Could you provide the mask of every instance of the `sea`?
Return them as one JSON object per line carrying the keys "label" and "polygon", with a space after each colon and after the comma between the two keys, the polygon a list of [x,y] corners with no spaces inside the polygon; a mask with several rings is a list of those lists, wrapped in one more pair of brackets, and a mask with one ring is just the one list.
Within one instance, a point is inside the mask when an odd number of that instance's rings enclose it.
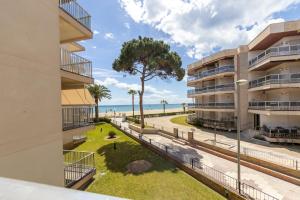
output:
{"label": "sea", "polygon": [[[100,113],[113,112],[125,112],[132,111],[132,105],[99,105]],[[144,104],[144,110],[156,110],[163,109],[163,105],[161,104]],[[180,104],[166,104],[166,110],[169,109],[182,108],[182,105]],[[135,105],[134,107],[135,111],[139,111],[139,105]]]}

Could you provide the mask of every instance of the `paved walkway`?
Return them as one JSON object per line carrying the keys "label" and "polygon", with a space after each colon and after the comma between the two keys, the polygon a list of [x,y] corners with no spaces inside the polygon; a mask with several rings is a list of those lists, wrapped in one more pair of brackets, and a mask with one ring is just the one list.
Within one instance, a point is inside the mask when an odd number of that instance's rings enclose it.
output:
{"label": "paved walkway", "polygon": [[[259,189],[266,193],[271,195],[281,200],[295,200],[299,199],[300,195],[300,187],[298,186],[282,180],[260,172],[254,170],[247,167],[241,166],[241,172],[242,182],[247,183],[247,184]],[[236,163],[227,160],[210,154],[200,150],[191,147],[187,145],[181,145],[169,139],[159,135],[153,135],[147,134],[146,137],[150,138],[154,141],[167,145],[172,146],[172,149],[175,149],[176,153],[186,158],[197,157],[201,158],[201,162],[204,164],[222,172],[229,176],[236,178],[237,176],[237,167]],[[124,122],[126,123],[122,123],[122,126],[128,127],[128,123]],[[116,119],[120,122],[122,120]],[[137,132],[133,134],[138,134]]]}
{"label": "paved walkway", "polygon": [[[265,141],[261,141],[256,139],[250,139],[246,137],[243,137],[243,133],[242,135],[241,147],[245,147],[265,152],[270,152],[277,153],[281,155],[292,159],[296,159],[300,161],[300,145],[281,145],[271,144]],[[166,130],[173,132],[173,128],[178,128],[180,134],[183,130],[185,133],[194,129],[194,139],[201,141],[214,140],[214,130],[204,129],[198,129],[198,128],[175,124],[170,121],[170,119],[181,115],[171,116],[151,118],[146,118],[145,120],[149,125],[153,124],[157,127],[162,127]],[[231,133],[217,132],[217,141],[221,143],[217,144],[224,148],[229,148],[234,149],[236,146],[236,133]]]}

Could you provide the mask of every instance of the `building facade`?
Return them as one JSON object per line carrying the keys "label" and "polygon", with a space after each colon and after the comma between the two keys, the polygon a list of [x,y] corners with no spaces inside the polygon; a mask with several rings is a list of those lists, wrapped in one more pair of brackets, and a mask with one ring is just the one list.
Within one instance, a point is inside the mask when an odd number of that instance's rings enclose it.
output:
{"label": "building facade", "polygon": [[[237,49],[224,50],[201,60],[188,66],[188,73],[189,77],[187,85],[194,88],[188,91],[188,97],[193,98],[193,104],[190,104],[189,108],[195,111],[195,116],[190,116],[190,120],[194,119],[203,120],[203,126],[214,127],[219,124],[232,124],[224,128],[217,127],[217,128],[230,131],[236,127],[237,108],[236,101],[239,96],[241,104],[240,108],[241,116],[241,126],[242,130],[259,130],[271,133],[278,133],[277,136],[286,134],[290,137],[297,132],[300,121],[300,70],[299,66],[300,50],[300,21],[286,22],[271,24],[247,45],[238,47]],[[250,82],[245,86],[241,86],[240,95],[238,94],[235,82],[240,79],[246,79]],[[210,121],[209,125],[204,121]]]}
{"label": "building facade", "polygon": [[[86,121],[88,110],[92,105],[62,105],[62,94],[64,90],[75,89],[83,89],[85,84],[93,83],[91,62],[79,56],[75,52],[84,50],[84,47],[75,42],[92,38],[93,34],[91,30],[91,16],[74,0],[27,0],[25,1],[6,1],[2,3],[0,8],[1,12],[0,53],[1,58],[0,65],[1,96],[0,135],[0,176],[37,182],[60,186],[64,186],[63,125],[65,121],[63,113],[65,106],[76,107],[72,114],[74,119]],[[85,107],[78,110],[78,106]]]}

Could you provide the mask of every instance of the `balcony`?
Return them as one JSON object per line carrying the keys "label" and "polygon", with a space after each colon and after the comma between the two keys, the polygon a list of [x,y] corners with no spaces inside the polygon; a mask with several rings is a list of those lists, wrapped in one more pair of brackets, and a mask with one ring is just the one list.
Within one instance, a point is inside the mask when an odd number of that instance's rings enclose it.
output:
{"label": "balcony", "polygon": [[195,82],[195,81],[204,80],[213,79],[218,76],[221,76],[229,74],[233,74],[234,72],[234,66],[223,66],[209,70],[204,71],[199,73],[196,75],[188,77],[188,83]]}
{"label": "balcony", "polygon": [[254,102],[249,102],[249,106],[248,108],[250,113],[262,114],[269,115],[273,114],[276,115],[300,115],[300,101],[252,101]]}
{"label": "balcony", "polygon": [[274,47],[272,47],[259,54],[259,55],[249,61],[249,67],[248,71],[255,70],[255,69],[264,70],[274,66],[277,64],[279,64],[284,61],[291,60],[296,60],[300,59],[300,44],[297,44],[293,45],[289,45]]}
{"label": "balcony", "polygon": [[62,109],[62,119],[63,129],[64,131],[77,128],[88,126],[93,122],[94,110],[95,109],[91,106],[63,106]]}
{"label": "balcony", "polygon": [[220,85],[211,86],[200,88],[189,90],[188,91],[188,97],[191,97],[203,95],[211,95],[225,93],[234,92],[235,88],[234,84],[232,83],[228,84]]}
{"label": "balcony", "polygon": [[262,90],[275,88],[288,87],[300,87],[300,73],[295,73],[293,74],[272,74],[262,77],[259,78],[255,80],[250,81],[249,84],[249,90]]}
{"label": "balcony", "polygon": [[70,83],[74,82],[75,84],[80,83],[90,84],[93,83],[92,72],[92,62],[74,53],[68,51],[64,49],[61,49],[60,60],[60,67],[62,71],[62,82],[65,82]]}
{"label": "balcony", "polygon": [[92,38],[93,32],[92,34],[91,27],[91,17],[88,12],[83,9],[77,2],[76,0],[59,0],[60,16],[60,25],[61,39],[61,43],[67,43]]}
{"label": "balcony", "polygon": [[231,112],[235,111],[234,110],[234,103],[216,102],[210,102],[208,103],[204,103],[192,104],[188,104],[188,108],[191,110],[195,110],[212,111]]}
{"label": "balcony", "polygon": [[[84,152],[70,151],[64,150],[64,173],[65,187],[70,188],[80,188],[80,185],[82,185],[90,179],[96,174],[95,162],[94,157],[94,153],[88,152]],[[82,184],[79,183],[82,182]]]}

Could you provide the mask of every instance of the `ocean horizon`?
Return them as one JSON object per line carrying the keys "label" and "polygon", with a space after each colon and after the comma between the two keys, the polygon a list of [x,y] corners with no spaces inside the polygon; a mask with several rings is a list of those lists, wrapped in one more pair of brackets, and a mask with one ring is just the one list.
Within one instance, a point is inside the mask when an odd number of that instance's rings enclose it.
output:
{"label": "ocean horizon", "polygon": [[[113,112],[127,112],[132,111],[132,105],[128,104],[124,104],[126,105],[99,105],[99,111],[100,113]],[[157,110],[162,109],[163,111],[163,105],[161,104],[144,104],[144,110]],[[181,108],[182,108],[182,105],[180,104],[166,104],[166,110],[170,109]],[[136,104],[134,106],[135,111],[139,111],[139,106],[140,105]]]}

